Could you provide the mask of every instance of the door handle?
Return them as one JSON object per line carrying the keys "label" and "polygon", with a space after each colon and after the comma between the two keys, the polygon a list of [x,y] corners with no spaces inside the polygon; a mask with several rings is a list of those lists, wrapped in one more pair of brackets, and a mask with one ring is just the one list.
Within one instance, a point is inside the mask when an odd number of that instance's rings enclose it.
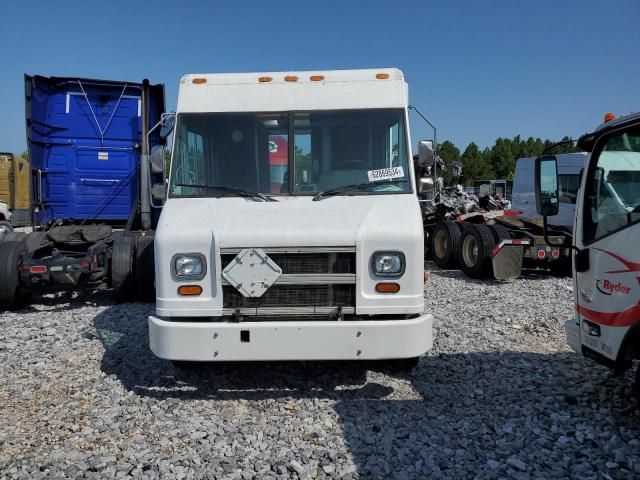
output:
{"label": "door handle", "polygon": [[81,182],[83,185],[104,186],[116,185],[120,183],[120,180],[114,179],[91,179],[83,178],[82,177]]}

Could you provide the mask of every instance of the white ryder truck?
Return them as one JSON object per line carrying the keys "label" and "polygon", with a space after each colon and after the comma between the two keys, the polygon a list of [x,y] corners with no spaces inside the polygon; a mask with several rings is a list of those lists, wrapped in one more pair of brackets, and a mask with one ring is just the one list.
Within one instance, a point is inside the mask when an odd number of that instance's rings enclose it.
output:
{"label": "white ryder truck", "polygon": [[420,209],[416,194],[408,122],[407,86],[401,71],[394,69],[305,72],[185,75],[180,83],[168,193],[155,237],[156,286],[156,315],[149,318],[150,347],[157,356],[177,361],[311,360],[394,359],[399,366],[410,368],[432,345],[432,315],[424,314],[423,237]]}
{"label": "white ryder truck", "polygon": [[[631,368],[633,359],[640,358],[640,113],[603,123],[595,132],[582,136],[577,145],[590,154],[583,172],[577,199],[573,241],[573,269],[576,315],[566,323],[567,341],[574,350],[620,371]],[[557,213],[559,201],[556,157],[544,156],[536,160],[536,204],[541,215],[550,216]],[[640,397],[640,367],[636,375],[635,393]]]}

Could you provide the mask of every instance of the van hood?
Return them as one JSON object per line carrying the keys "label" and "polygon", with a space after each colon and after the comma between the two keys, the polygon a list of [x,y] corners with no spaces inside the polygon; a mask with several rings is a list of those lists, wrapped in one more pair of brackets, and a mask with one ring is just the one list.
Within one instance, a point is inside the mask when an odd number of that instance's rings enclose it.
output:
{"label": "van hood", "polygon": [[388,194],[381,195],[337,196],[324,198],[318,201],[312,201],[312,197],[280,197],[275,202],[264,202],[241,197],[169,199],[165,205],[158,224],[158,233],[192,239],[206,235],[215,237],[220,248],[303,246],[354,246],[362,229],[373,230],[381,229],[391,232],[411,234],[416,228],[419,210],[418,204],[413,194]]}

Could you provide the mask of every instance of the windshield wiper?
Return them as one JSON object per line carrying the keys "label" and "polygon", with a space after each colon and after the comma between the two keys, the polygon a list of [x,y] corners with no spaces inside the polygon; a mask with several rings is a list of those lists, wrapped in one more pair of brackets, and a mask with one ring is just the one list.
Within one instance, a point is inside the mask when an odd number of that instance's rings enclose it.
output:
{"label": "windshield wiper", "polygon": [[398,180],[392,180],[389,182],[367,182],[342,186],[333,188],[318,192],[313,198],[312,201],[317,201],[324,197],[336,195],[347,192],[352,191],[366,191],[369,187],[374,186],[383,185],[387,183],[405,183],[409,181],[405,179],[400,179]]}
{"label": "windshield wiper", "polygon": [[253,192],[231,187],[216,185],[196,184],[192,184],[181,183],[177,184],[174,184],[174,186],[185,187],[198,188],[210,190],[217,190],[231,194],[243,197],[258,198],[266,202],[272,202],[277,200],[270,197],[259,192]]}

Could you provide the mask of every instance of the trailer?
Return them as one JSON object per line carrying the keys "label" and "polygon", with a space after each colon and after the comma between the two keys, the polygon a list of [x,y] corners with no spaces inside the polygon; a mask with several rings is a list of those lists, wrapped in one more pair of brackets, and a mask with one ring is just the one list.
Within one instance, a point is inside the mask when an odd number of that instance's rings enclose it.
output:
{"label": "trailer", "polygon": [[433,147],[435,143],[431,141],[421,141],[418,156],[414,159],[416,170],[422,174],[418,184],[425,240],[425,253],[442,269],[460,268],[468,277],[479,279],[490,277],[500,280],[514,279],[520,276],[523,268],[547,268],[559,272],[570,272],[571,229],[550,226],[546,239],[542,220],[525,215],[520,211],[508,208],[510,203],[500,196],[494,197],[487,192],[480,198],[464,190],[460,185],[444,187],[436,172],[441,164]]}
{"label": "trailer", "polygon": [[147,79],[140,83],[65,77],[25,76],[25,104],[27,141],[30,161],[31,204],[29,209],[32,231],[6,233],[0,243],[0,307],[13,308],[24,306],[34,290],[61,290],[85,287],[103,289],[112,288],[118,301],[154,298],[153,240],[155,227],[163,199],[164,165],[162,125],[164,110],[164,85],[151,85]]}
{"label": "trailer", "polygon": [[26,225],[30,223],[30,203],[29,192],[30,174],[28,161],[22,157],[6,152],[0,152],[0,238],[14,227],[18,227]]}

